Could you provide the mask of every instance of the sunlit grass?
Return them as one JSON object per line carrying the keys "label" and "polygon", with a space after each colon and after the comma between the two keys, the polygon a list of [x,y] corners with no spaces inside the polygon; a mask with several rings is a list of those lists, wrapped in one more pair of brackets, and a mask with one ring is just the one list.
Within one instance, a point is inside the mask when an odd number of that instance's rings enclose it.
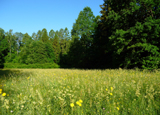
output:
{"label": "sunlit grass", "polygon": [[[158,115],[160,112],[160,71],[150,72],[145,71],[125,70],[120,69],[114,70],[87,70],[65,69],[12,69],[13,72],[7,74],[1,74],[0,81],[0,114],[5,115],[10,114],[21,115],[19,114],[30,115],[34,114],[39,115],[61,115],[68,115],[72,114],[77,115],[104,115],[108,114],[113,115],[137,115]],[[6,70],[0,70],[1,73]]]}

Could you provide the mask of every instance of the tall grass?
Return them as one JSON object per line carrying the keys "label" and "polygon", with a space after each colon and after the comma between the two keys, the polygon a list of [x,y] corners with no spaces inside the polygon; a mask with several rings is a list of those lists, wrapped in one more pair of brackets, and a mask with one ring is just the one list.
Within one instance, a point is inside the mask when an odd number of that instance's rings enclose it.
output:
{"label": "tall grass", "polygon": [[160,112],[160,71],[151,72],[134,70],[124,70],[120,69],[116,70],[92,70],[60,69],[12,69],[10,70],[0,70],[1,74],[0,81],[0,114],[3,115],[11,115],[9,114],[18,115],[22,114],[27,115],[68,115],[72,114],[75,115],[138,115],[158,115]]}

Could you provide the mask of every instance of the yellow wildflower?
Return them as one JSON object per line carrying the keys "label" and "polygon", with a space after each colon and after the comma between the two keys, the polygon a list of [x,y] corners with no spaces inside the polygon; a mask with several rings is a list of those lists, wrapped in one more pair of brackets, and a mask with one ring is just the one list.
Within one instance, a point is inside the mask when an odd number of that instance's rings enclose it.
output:
{"label": "yellow wildflower", "polygon": [[2,89],[0,89],[0,95],[2,93]]}
{"label": "yellow wildflower", "polygon": [[78,101],[75,103],[80,106],[82,106],[82,104]]}
{"label": "yellow wildflower", "polygon": [[113,87],[111,87],[111,91],[113,91]]}
{"label": "yellow wildflower", "polygon": [[78,106],[80,104],[78,100],[76,103]]}
{"label": "yellow wildflower", "polygon": [[107,87],[106,90],[107,91],[108,91]]}
{"label": "yellow wildflower", "polygon": [[73,107],[74,105],[74,103],[71,103],[70,106]]}
{"label": "yellow wildflower", "polygon": [[79,102],[79,106],[82,106],[81,102],[80,104]]}
{"label": "yellow wildflower", "polygon": [[84,102],[80,99],[79,102],[82,103]]}
{"label": "yellow wildflower", "polygon": [[113,95],[111,92],[110,95]]}
{"label": "yellow wildflower", "polygon": [[117,110],[119,110],[119,107],[117,107]]}
{"label": "yellow wildflower", "polygon": [[6,93],[3,93],[2,96],[6,96]]}

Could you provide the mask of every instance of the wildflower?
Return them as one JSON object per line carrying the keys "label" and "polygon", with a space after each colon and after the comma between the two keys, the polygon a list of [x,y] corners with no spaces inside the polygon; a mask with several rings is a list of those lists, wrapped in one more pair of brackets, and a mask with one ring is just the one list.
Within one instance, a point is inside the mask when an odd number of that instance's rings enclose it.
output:
{"label": "wildflower", "polygon": [[6,96],[6,93],[3,93],[2,96]]}
{"label": "wildflower", "polygon": [[107,91],[108,91],[107,87],[106,90]]}
{"label": "wildflower", "polygon": [[28,80],[30,77],[27,77]]}
{"label": "wildflower", "polygon": [[73,107],[74,105],[74,103],[71,103],[70,106]]}
{"label": "wildflower", "polygon": [[0,95],[2,93],[2,89],[0,89]]}
{"label": "wildflower", "polygon": [[6,105],[6,109],[9,109],[9,106]]}
{"label": "wildflower", "polygon": [[78,101],[75,103],[80,106],[82,106],[82,104]]}
{"label": "wildflower", "polygon": [[80,104],[79,102],[79,106],[82,106],[81,102]]}
{"label": "wildflower", "polygon": [[80,99],[79,102],[82,103],[84,102]]}
{"label": "wildflower", "polygon": [[78,106],[80,104],[78,100],[76,103]]}
{"label": "wildflower", "polygon": [[117,107],[117,110],[119,110],[119,107]]}
{"label": "wildflower", "polygon": [[111,87],[111,91],[113,91],[113,87]]}
{"label": "wildflower", "polygon": [[110,95],[113,95],[111,92]]}

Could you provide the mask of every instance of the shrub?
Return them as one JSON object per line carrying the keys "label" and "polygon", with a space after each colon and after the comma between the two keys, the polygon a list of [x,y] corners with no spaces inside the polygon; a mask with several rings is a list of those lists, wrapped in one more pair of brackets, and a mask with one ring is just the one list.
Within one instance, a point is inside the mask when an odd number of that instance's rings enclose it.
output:
{"label": "shrub", "polygon": [[37,64],[30,64],[26,65],[28,64],[13,63],[5,63],[4,66],[4,68],[58,68],[61,67],[57,64],[55,63],[51,63]]}

